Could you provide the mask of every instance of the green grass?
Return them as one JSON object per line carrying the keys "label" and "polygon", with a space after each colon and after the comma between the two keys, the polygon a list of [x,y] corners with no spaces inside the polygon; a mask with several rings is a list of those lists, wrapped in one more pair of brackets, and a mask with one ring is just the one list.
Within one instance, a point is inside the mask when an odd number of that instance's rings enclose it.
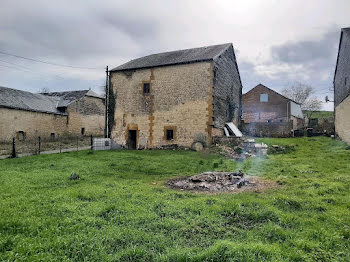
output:
{"label": "green grass", "polygon": [[311,118],[318,118],[319,123],[320,122],[322,122],[326,119],[330,119],[334,117],[334,112],[332,111],[313,111],[313,112],[306,110],[304,110],[303,113],[306,113],[309,118],[311,114]]}
{"label": "green grass", "polygon": [[[0,261],[223,261],[350,261],[350,152],[344,143],[324,137],[317,138],[261,139],[266,143],[294,146],[295,150],[287,154],[273,154],[264,159],[253,159],[237,164],[230,160],[224,160],[219,156],[187,151],[134,151],[96,152],[92,154],[87,151],[27,157],[18,159],[0,161]],[[212,170],[215,164],[217,170],[235,170],[242,169],[247,173],[277,181],[284,186],[261,193],[220,194],[216,195],[202,194],[170,190],[162,184],[170,178]],[[80,180],[69,180],[72,173],[79,174]]]}

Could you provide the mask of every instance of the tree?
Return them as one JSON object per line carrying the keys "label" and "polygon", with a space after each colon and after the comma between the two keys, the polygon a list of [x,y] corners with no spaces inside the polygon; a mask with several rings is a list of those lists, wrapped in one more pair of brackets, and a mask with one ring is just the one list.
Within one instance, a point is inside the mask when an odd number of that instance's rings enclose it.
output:
{"label": "tree", "polygon": [[301,104],[301,109],[306,112],[306,113],[309,119],[313,113],[313,112],[318,111],[322,108],[322,102],[315,96],[313,96],[315,92],[315,88],[311,86],[297,82],[296,83],[287,88],[282,89],[282,94],[296,102]]}
{"label": "tree", "polygon": [[49,93],[50,91],[51,90],[47,87],[41,87],[43,88],[39,89],[39,93]]}

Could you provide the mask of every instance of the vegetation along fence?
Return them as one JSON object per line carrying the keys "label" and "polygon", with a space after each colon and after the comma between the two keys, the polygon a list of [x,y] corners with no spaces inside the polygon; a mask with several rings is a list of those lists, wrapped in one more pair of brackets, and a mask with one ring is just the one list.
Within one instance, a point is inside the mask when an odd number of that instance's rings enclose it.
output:
{"label": "vegetation along fence", "polygon": [[54,138],[47,138],[37,137],[34,139],[28,139],[22,140],[15,138],[9,141],[4,141],[0,142],[0,158],[11,157],[40,154],[57,153],[71,151],[88,149],[92,148],[93,142],[93,136],[58,136]]}

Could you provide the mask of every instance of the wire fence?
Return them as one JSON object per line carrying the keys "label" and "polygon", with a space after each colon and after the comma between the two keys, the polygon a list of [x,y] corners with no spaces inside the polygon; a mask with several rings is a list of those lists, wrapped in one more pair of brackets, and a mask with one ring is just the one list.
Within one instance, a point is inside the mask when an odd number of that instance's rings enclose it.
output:
{"label": "wire fence", "polygon": [[0,142],[0,158],[14,157],[21,156],[43,154],[59,153],[73,151],[92,149],[93,143],[94,138],[101,138],[103,137],[87,136],[59,136],[56,138],[46,138],[38,137],[30,139],[23,139],[13,138],[12,140]]}

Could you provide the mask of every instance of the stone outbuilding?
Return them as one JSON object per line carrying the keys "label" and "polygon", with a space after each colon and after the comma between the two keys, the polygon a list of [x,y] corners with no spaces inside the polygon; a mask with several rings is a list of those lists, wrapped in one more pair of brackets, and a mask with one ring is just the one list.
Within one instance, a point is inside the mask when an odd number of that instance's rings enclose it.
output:
{"label": "stone outbuilding", "polygon": [[173,145],[189,147],[195,142],[210,144],[214,136],[223,136],[225,123],[230,122],[238,125],[241,117],[241,102],[242,86],[233,46],[229,43],[225,44],[155,54],[139,58],[110,70],[110,86],[113,90],[116,101],[115,110],[114,125],[110,135],[116,143],[129,148],[150,148]]}
{"label": "stone outbuilding", "polygon": [[341,139],[350,144],[350,28],[342,28],[341,33],[337,61],[334,78],[334,99],[335,121],[335,132]]}
{"label": "stone outbuilding", "polygon": [[304,118],[300,104],[259,83],[258,85],[243,95],[242,101],[243,109],[244,130],[251,135],[266,136],[288,136],[293,134],[292,132],[296,130],[304,128]]}
{"label": "stone outbuilding", "polygon": [[3,87],[0,87],[0,142],[10,142],[13,137],[20,140],[35,139],[39,136],[45,139],[54,139],[59,135],[66,136],[89,135],[102,136],[104,132],[105,106],[104,99],[90,90],[59,92],[36,94],[20,90]]}

